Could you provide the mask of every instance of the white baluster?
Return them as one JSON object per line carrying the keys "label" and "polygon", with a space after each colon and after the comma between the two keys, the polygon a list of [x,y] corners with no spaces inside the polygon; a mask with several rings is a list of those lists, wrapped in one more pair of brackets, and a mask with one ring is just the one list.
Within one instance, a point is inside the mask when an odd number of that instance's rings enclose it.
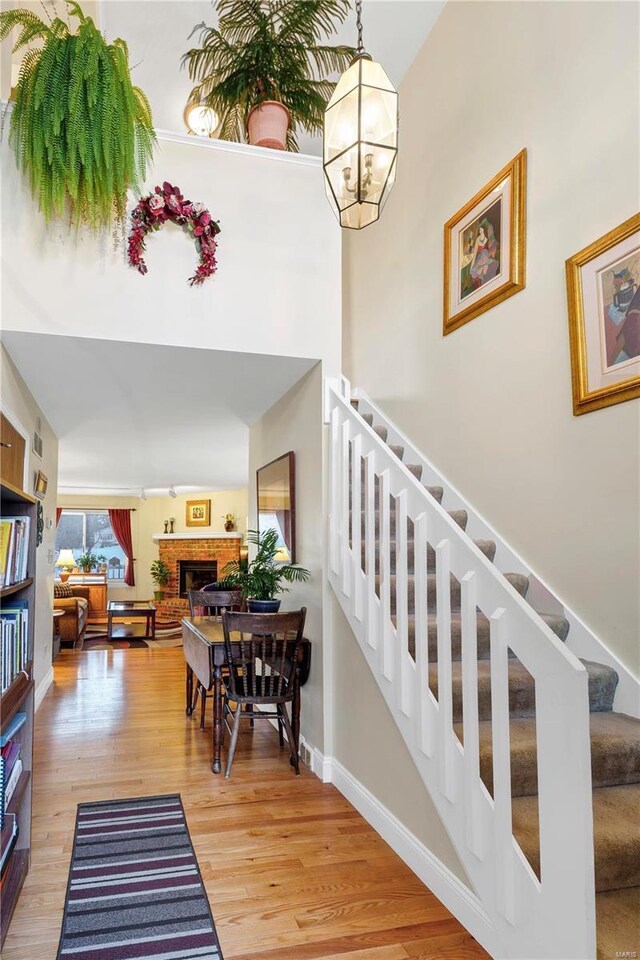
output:
{"label": "white baluster", "polygon": [[379,540],[380,548],[380,635],[381,670],[383,675],[389,680],[393,680],[393,667],[391,645],[390,564],[390,488],[389,469],[382,471],[379,477],[380,507],[380,536]]}
{"label": "white baluster", "polygon": [[372,648],[376,648],[379,633],[378,626],[378,600],[375,587],[375,558],[376,546],[375,523],[375,456],[372,451],[365,458],[365,536],[367,612],[366,623],[368,645]]}
{"label": "white baluster", "polygon": [[441,753],[440,778],[440,790],[453,803],[455,799],[455,790],[452,753],[453,741],[452,659],[451,652],[451,581],[450,577],[449,540],[442,540],[436,547],[436,587],[437,621],[438,677],[438,705],[439,741]]}
{"label": "white baluster", "polygon": [[408,718],[411,714],[411,705],[413,672],[410,668],[408,646],[408,557],[407,534],[407,490],[402,490],[396,499],[396,525],[395,548],[397,647],[400,660],[400,677],[399,706],[401,710]]}
{"label": "white baluster", "polygon": [[357,619],[362,621],[364,613],[363,606],[362,544],[362,510],[361,505],[362,483],[361,475],[362,461],[362,439],[361,434],[357,434],[352,441],[351,496],[352,551],[352,558],[354,574],[354,612]]}
{"label": "white baluster", "polygon": [[480,776],[479,753],[479,737],[477,667],[477,594],[476,573],[469,572],[461,580],[462,673],[463,687],[464,759],[466,839],[467,845],[477,857],[481,858],[483,854],[479,809],[480,793],[478,781]]}
{"label": "white baluster", "polygon": [[506,626],[507,620],[505,608],[497,608],[490,618],[491,696],[494,816],[496,859],[496,898],[498,909],[510,923],[515,924],[514,867],[514,851],[512,834],[510,728],[508,653]]}
{"label": "white baluster", "polygon": [[340,462],[341,457],[339,420],[340,410],[335,406],[330,413],[330,503],[329,526],[330,550],[330,562],[332,573],[337,574],[339,570],[339,524],[338,520],[340,496],[339,492]]}
{"label": "white baluster", "polygon": [[350,452],[350,423],[346,420],[342,423],[341,440],[341,476],[340,480],[341,492],[341,508],[340,519],[341,541],[341,570],[342,578],[341,583],[343,592],[347,597],[351,597],[351,554],[349,540],[349,496]]}
{"label": "white baluster", "polygon": [[417,684],[419,700],[419,708],[416,712],[419,724],[418,742],[422,751],[430,758],[434,755],[434,730],[432,721],[434,712],[431,708],[431,696],[429,688],[428,610],[427,605],[427,513],[421,513],[414,522],[414,582],[415,604],[415,649]]}

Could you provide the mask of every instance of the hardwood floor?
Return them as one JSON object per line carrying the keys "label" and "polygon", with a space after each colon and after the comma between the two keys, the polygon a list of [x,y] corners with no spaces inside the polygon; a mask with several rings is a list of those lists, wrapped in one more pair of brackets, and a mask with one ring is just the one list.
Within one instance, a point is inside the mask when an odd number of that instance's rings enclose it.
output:
{"label": "hardwood floor", "polygon": [[4,947],[2,960],[55,960],[78,802],[180,792],[226,960],[480,960],[488,955],[420,882],[332,785],[323,784],[303,767],[300,778],[294,776],[272,728],[263,722],[241,733],[230,782],[210,772],[211,713],[204,734],[195,715],[187,719],[184,712],[184,663],[181,650],[128,649],[77,653],[63,651],[55,666],[55,682],[36,715],[32,865]]}

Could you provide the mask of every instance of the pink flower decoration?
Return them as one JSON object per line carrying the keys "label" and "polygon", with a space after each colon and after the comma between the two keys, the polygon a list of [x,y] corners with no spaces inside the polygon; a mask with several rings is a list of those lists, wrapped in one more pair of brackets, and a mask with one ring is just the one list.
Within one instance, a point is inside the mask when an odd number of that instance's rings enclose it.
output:
{"label": "pink flower decoration", "polygon": [[215,238],[220,231],[219,223],[211,219],[211,215],[201,202],[193,203],[185,199],[178,188],[166,181],[161,186],[156,186],[154,192],[140,200],[132,212],[132,225],[128,240],[128,260],[130,265],[134,267],[143,275],[148,272],[143,256],[147,234],[169,220],[183,227],[194,236],[199,256],[199,262],[196,272],[189,280],[190,285],[200,285],[217,271],[217,264],[215,256],[217,244]]}

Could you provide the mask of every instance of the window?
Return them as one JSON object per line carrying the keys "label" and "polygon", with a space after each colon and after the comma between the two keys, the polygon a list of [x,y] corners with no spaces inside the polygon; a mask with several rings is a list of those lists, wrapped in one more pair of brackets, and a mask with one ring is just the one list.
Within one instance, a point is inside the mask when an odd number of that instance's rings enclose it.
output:
{"label": "window", "polygon": [[104,557],[107,567],[107,576],[110,581],[124,580],[126,558],[114,535],[107,510],[84,511],[80,510],[63,509],[56,532],[55,553],[56,561],[62,549],[71,549],[76,559],[86,552],[90,552],[97,556]]}

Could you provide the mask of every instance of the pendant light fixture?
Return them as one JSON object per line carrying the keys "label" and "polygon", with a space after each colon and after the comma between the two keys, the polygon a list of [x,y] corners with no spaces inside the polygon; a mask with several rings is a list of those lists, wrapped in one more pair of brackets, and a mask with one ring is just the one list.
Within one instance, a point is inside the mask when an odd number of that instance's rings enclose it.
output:
{"label": "pendant light fixture", "polygon": [[377,220],[395,181],[398,132],[398,95],[383,69],[364,49],[362,33],[362,0],[356,0],[358,43],[357,52],[349,67],[337,83],[326,110],[324,120],[323,165],[326,192],[343,228],[361,229]]}

